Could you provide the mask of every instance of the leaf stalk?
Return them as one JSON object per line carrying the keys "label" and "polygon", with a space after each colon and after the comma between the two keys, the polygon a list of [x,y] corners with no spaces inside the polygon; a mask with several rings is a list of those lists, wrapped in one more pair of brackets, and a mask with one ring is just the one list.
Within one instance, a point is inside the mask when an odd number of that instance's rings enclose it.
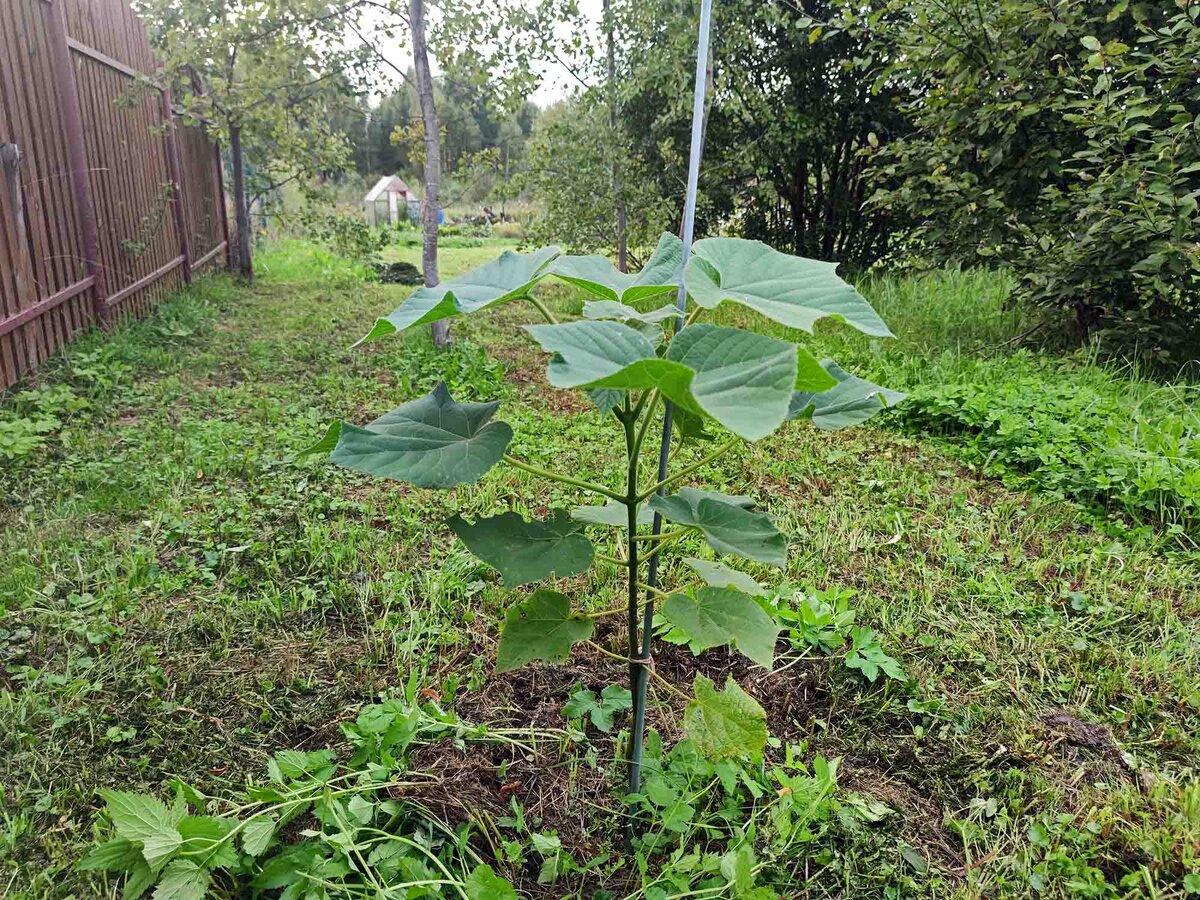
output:
{"label": "leaf stalk", "polygon": [[503,460],[514,467],[534,475],[604,496],[622,503],[627,501],[627,496],[610,490],[602,485],[571,477],[532,465],[508,454],[504,454]]}

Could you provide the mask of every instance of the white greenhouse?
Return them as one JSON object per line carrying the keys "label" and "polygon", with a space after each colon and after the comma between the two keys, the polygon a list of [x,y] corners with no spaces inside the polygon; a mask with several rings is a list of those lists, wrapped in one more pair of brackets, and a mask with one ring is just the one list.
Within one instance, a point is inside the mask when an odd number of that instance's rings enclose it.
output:
{"label": "white greenhouse", "polygon": [[383,176],[366,195],[364,199],[364,207],[366,219],[369,225],[376,227],[408,221],[418,221],[420,217],[420,200],[399,176]]}

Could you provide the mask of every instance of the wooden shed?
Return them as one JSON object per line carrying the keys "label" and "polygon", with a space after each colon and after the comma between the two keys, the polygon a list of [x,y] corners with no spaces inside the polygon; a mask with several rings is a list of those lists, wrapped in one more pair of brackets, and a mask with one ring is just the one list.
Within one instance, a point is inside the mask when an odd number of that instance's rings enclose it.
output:
{"label": "wooden shed", "polygon": [[398,175],[383,176],[366,195],[364,199],[364,207],[367,223],[372,226],[381,226],[419,219],[420,200]]}

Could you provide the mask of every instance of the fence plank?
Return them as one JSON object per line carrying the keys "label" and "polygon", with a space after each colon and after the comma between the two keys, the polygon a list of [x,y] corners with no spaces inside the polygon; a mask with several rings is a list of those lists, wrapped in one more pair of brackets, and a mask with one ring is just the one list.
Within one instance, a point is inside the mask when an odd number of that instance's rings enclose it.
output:
{"label": "fence plank", "polygon": [[159,72],[143,26],[125,0],[1,0],[0,13],[0,143],[20,144],[25,159],[10,176],[0,177],[0,391],[9,386],[110,310],[135,317],[148,313],[159,299],[190,278],[190,268],[208,264],[227,248],[219,151],[202,128],[175,120],[166,87],[153,81]]}

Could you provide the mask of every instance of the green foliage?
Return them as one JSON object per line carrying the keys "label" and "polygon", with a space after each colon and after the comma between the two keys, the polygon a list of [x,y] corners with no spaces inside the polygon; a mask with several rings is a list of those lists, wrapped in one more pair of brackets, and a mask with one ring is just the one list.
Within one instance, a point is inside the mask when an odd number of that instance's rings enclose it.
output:
{"label": "green foliage", "polygon": [[591,569],[593,559],[593,546],[581,533],[582,524],[574,521],[564,510],[555,510],[549,520],[529,522],[515,513],[510,512],[469,523],[460,516],[453,517],[448,523],[451,529],[477,557],[500,571],[506,587],[514,587],[555,577],[568,577]]}
{"label": "green foliage", "polygon": [[371,228],[361,216],[340,213],[323,205],[319,206],[309,205],[300,216],[305,236],[328,247],[332,252],[351,261],[373,265],[378,264],[381,250],[387,245],[390,236],[388,230]]}
{"label": "green foliage", "polygon": [[711,309],[725,301],[741,304],[786,326],[811,332],[817,320],[828,317],[847,323],[868,336],[891,337],[892,333],[859,292],[836,275],[837,264],[790,256],[761,243],[727,238],[708,238],[696,242],[694,258],[687,265],[686,280],[688,291],[700,306]]}
{"label": "green foliage", "polygon": [[767,670],[773,667],[776,644],[780,629],[774,618],[748,594],[734,588],[705,585],[692,593],[674,593],[663,602],[661,614],[686,640],[696,655],[708,648],[726,645],[733,646]]}
{"label": "green foliage", "polygon": [[603,687],[599,697],[590,690],[581,689],[571,695],[571,700],[563,707],[563,714],[572,719],[589,718],[593,726],[604,733],[612,732],[616,713],[628,710],[632,707],[632,695],[628,688],[616,684]]}
{"label": "green foliage", "polygon": [[321,440],[302,453],[330,452],[333,460],[346,467],[371,474],[407,482],[420,487],[450,487],[457,484],[475,482],[499,461],[512,437],[512,430],[505,422],[491,421],[500,403],[456,403],[442,382],[427,396],[400,406],[363,427],[335,423]]}
{"label": "green foliage", "polygon": [[[463,891],[470,900],[502,900],[516,896],[511,883],[473,861],[470,852],[419,806],[396,798],[423,781],[420,773],[407,774],[410,748],[452,736],[456,742],[508,740],[483,728],[468,726],[435,708],[422,708],[409,701],[394,699],[363,708],[355,720],[342,730],[356,752],[344,768],[335,763],[331,751],[282,751],[268,763],[269,782],[250,785],[240,797],[209,798],[179,781],[171,805],[151,796],[122,791],[103,791],[104,814],[115,835],[100,843],[77,866],[82,871],[103,871],[124,879],[124,898],[137,898],[153,886],[155,900],[203,900],[213,882],[234,886],[237,894],[283,889],[280,898],[353,897],[369,887],[405,891],[418,896],[460,896]],[[296,836],[284,835],[283,827],[301,821],[307,826]]]}
{"label": "green foliage", "polygon": [[835,430],[863,423],[883,409],[898,403],[906,397],[903,393],[880,387],[847,372],[830,360],[823,360],[821,365],[837,384],[822,392],[807,390],[794,392],[789,407],[787,419],[803,418],[811,420],[814,426],[823,430]]}
{"label": "green foliage", "polygon": [[714,550],[781,567],[786,563],[786,542],[767,514],[749,511],[743,498],[732,497],[692,488],[681,488],[676,494],[669,496],[655,496],[650,499],[650,508],[671,522],[697,530]]}
{"label": "green foliage", "polygon": [[732,678],[728,679],[723,690],[718,691],[714,683],[705,676],[697,674],[693,685],[694,697],[688,704],[684,714],[683,725],[688,736],[706,758],[716,761],[732,758],[759,758],[767,743],[768,737],[764,710]]}
{"label": "green foliage", "polygon": [[590,638],[593,634],[594,626],[592,619],[573,613],[569,597],[558,592],[542,589],[509,608],[504,620],[496,665],[499,672],[509,671],[536,660],[561,663],[568,659],[573,645]]}
{"label": "green foliage", "polygon": [[824,592],[795,591],[790,599],[781,591],[774,596],[773,606],[777,616],[787,629],[791,644],[797,649],[811,648],[827,655],[839,653],[846,668],[857,671],[871,683],[875,683],[881,673],[891,680],[906,681],[906,676],[899,662],[885,651],[875,630],[855,625],[856,613],[848,604],[855,595],[853,591],[834,589]]}
{"label": "green foliage", "polygon": [[1193,51],[1200,39],[1200,12],[1195,3],[1044,3],[1037,0],[1014,0],[956,8],[931,0],[907,5],[905,14],[877,11],[863,17],[851,8],[830,33],[852,32],[873,36],[876,54],[891,61],[891,83],[920,85],[905,109],[914,130],[874,151],[873,168],[891,186],[877,192],[871,204],[919,223],[912,237],[917,248],[944,260],[1002,262],[1013,267],[1026,301],[1073,313],[1081,338],[1098,329],[1111,329],[1115,350],[1161,360],[1172,350],[1185,359],[1198,338],[1194,325],[1200,273],[1196,236],[1199,227],[1200,149],[1195,120],[1200,98]]}
{"label": "green foliage", "polygon": [[361,340],[366,341],[409,328],[480,310],[494,304],[513,300],[525,295],[542,274],[551,260],[558,254],[557,248],[547,248],[527,255],[506,251],[497,259],[467,274],[444,281],[435,287],[422,288],[386,318],[378,319],[373,329]]}
{"label": "green foliage", "polygon": [[967,457],[989,473],[1005,474],[1055,496],[1076,499],[1120,512],[1136,520],[1174,524],[1194,534],[1200,521],[1200,424],[1189,388],[1163,389],[1136,402],[1102,378],[1089,382],[1064,370],[1056,380],[1029,373],[1011,376],[1006,372],[981,372],[975,381],[920,389],[899,411],[900,419],[910,427],[934,435],[954,437]]}
{"label": "green foliage", "polygon": [[[531,240],[543,243],[558,242],[580,254],[607,250],[617,245],[616,207],[620,201],[627,212],[627,232],[631,248],[649,250],[659,238],[673,207],[660,187],[654,184],[652,175],[630,150],[629,135],[621,128],[610,128],[607,112],[597,102],[603,98],[595,97],[586,105],[567,100],[539,114],[529,138],[525,171],[520,175],[520,186],[538,200],[538,212],[526,231]],[[621,170],[621,179],[614,184],[611,172],[614,160]]]}

